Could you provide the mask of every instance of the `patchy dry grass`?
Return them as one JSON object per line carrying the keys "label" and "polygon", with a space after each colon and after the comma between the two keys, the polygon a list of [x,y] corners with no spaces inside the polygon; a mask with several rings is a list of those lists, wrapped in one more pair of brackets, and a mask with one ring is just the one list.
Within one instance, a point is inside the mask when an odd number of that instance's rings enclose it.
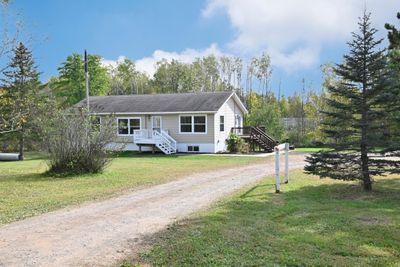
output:
{"label": "patchy dry grass", "polygon": [[89,200],[102,199],[145,186],[163,183],[191,173],[227,167],[232,167],[265,161],[270,159],[243,157],[220,157],[201,155],[173,155],[167,156],[159,154],[155,155],[147,154],[140,155],[133,153],[124,153],[117,157],[103,174],[73,176],[65,178],[48,177],[42,174],[47,168],[44,157],[39,154],[30,154],[27,160],[14,162],[0,162],[0,225],[74,204],[78,204]]}
{"label": "patchy dry grass", "polygon": [[400,266],[400,177],[392,176],[377,179],[372,193],[365,193],[360,186],[352,183],[321,179],[299,172],[292,174],[290,183],[283,186],[283,194],[275,194],[271,176],[260,184],[233,196],[218,204],[215,207],[173,225],[154,239],[155,244],[151,249],[140,256],[126,261],[124,265],[139,264],[159,266]]}

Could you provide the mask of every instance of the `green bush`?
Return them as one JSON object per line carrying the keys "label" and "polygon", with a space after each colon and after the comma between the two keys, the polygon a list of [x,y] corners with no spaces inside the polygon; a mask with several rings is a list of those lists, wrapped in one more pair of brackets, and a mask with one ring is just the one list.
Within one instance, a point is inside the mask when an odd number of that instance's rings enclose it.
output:
{"label": "green bush", "polygon": [[239,136],[233,133],[231,133],[226,141],[228,151],[233,152],[249,153],[249,147],[247,143]]}

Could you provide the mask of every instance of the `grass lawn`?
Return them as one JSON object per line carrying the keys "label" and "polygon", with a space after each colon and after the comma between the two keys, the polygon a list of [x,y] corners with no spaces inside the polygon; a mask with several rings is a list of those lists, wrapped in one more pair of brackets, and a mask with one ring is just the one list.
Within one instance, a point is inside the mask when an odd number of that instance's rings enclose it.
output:
{"label": "grass lawn", "polygon": [[145,186],[163,183],[194,172],[218,169],[224,167],[230,167],[269,160],[264,158],[210,156],[202,155],[157,155],[125,153],[114,160],[104,173],[93,175],[84,175],[65,178],[56,178],[41,175],[47,168],[44,158],[37,154],[28,154],[28,159],[24,161],[8,162],[0,162],[0,225],[67,206],[73,204],[81,203],[88,200],[101,199]]}
{"label": "grass lawn", "polygon": [[313,153],[318,152],[327,148],[309,148],[305,147],[307,148],[295,148],[294,152],[295,150],[295,152],[308,153]]}
{"label": "grass lawn", "polygon": [[243,191],[190,218],[173,225],[152,239],[156,243],[150,251],[143,253],[138,257],[125,262],[124,266],[147,264],[158,266],[400,266],[400,177],[396,176],[377,179],[373,193],[364,193],[359,185],[354,183],[327,180],[304,174],[299,171],[292,174],[290,184],[282,186],[282,194],[275,194],[272,176],[260,184]]}

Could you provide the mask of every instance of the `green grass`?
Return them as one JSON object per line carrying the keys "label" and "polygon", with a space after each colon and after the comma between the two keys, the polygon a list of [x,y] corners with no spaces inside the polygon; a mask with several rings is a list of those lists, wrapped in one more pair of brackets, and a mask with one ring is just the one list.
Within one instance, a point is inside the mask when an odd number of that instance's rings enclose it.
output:
{"label": "green grass", "polygon": [[143,253],[138,257],[125,261],[124,266],[132,264],[148,264],[156,266],[400,266],[400,177],[378,178],[372,193],[365,193],[358,184],[327,180],[304,174],[299,171],[292,174],[290,183],[282,186],[283,193],[275,195],[272,176],[254,187],[243,191],[188,219],[178,222],[152,239],[155,244],[150,251]]}
{"label": "green grass", "polygon": [[310,148],[304,147],[306,148],[295,148],[294,152],[295,151],[296,152],[309,153],[313,153],[318,152],[325,149],[326,148]]}
{"label": "green grass", "polygon": [[70,205],[77,204],[90,200],[102,199],[120,194],[134,189],[170,181],[179,177],[190,173],[248,164],[254,162],[260,162],[267,159],[244,157],[232,157],[197,155],[156,155],[146,154],[140,155],[133,153],[124,153],[114,160],[103,174],[73,176],[65,178],[56,178],[43,175],[47,168],[44,155],[36,153],[30,153],[25,161],[7,162],[0,162],[0,225],[53,210]]}

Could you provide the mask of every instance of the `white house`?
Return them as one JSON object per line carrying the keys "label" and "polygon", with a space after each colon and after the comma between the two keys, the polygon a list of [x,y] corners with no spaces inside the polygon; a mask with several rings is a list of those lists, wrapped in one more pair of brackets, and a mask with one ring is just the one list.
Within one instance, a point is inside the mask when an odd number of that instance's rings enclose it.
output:
{"label": "white house", "polygon": [[[125,143],[125,149],[133,151],[140,150],[147,150],[157,148],[167,154],[182,152],[216,153],[226,151],[226,140],[233,127],[243,127],[243,117],[248,111],[236,94],[232,92],[208,92],[203,93],[160,94],[150,95],[95,96],[90,98],[90,112],[100,117],[113,115],[117,121],[117,130],[118,138],[115,143]],[[83,100],[78,105],[84,105],[87,100]]]}

